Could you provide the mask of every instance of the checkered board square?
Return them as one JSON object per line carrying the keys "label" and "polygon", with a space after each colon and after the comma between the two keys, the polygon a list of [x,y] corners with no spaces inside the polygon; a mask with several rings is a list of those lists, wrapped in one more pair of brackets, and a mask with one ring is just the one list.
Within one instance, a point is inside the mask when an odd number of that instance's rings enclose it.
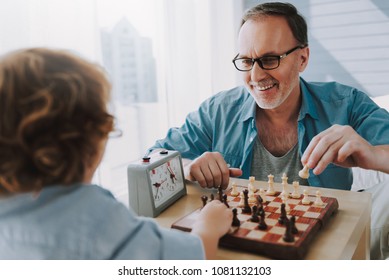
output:
{"label": "checkered board square", "polygon": [[[265,214],[266,230],[262,230],[258,228],[258,222],[251,222],[251,214],[244,214],[241,210],[243,206],[240,195],[232,197],[230,189],[227,193],[227,203],[231,209],[238,208],[238,218],[240,222],[240,227],[231,227],[230,231],[225,236],[221,238],[219,245],[223,247],[251,252],[273,258],[280,259],[301,259],[305,256],[311,242],[322,227],[328,222],[330,218],[338,210],[338,203],[336,198],[326,197],[321,197],[324,205],[320,206],[314,206],[315,196],[308,196],[310,202],[307,206],[302,203],[303,195],[299,198],[289,198],[287,201],[289,208],[287,214],[288,218],[295,216],[296,220],[295,225],[298,231],[294,236],[294,242],[287,242],[283,239],[286,229],[285,225],[279,223],[278,218],[280,217],[282,200],[278,191],[275,195],[262,195],[263,203],[262,203]],[[175,222],[171,227],[185,231],[191,231],[191,227],[195,221],[201,209],[200,208]],[[238,185],[237,190],[241,193],[246,187]],[[249,203],[250,207],[258,204],[256,203]],[[255,199],[259,194],[257,191],[254,195]]]}

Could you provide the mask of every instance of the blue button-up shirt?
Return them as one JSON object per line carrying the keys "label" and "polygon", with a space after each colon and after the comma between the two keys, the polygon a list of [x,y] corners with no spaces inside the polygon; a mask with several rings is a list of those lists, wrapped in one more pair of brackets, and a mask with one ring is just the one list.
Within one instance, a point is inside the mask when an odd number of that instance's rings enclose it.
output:
{"label": "blue button-up shirt", "polygon": [[[241,86],[221,92],[210,98],[201,104],[199,110],[191,113],[187,117],[185,123],[181,128],[170,128],[165,139],[158,140],[152,148],[163,148],[180,151],[184,158],[194,159],[208,151],[220,152],[232,167],[240,167],[243,171],[242,178],[249,178],[254,142],[257,136],[257,131],[255,121],[256,103],[245,87]],[[314,136],[335,124],[344,125],[350,125],[359,134],[373,145],[389,144],[389,113],[375,104],[366,94],[354,88],[333,82],[327,83],[310,83],[300,78],[300,83],[302,95],[302,103],[298,120],[298,141],[300,158]],[[330,164],[321,175],[315,176],[312,171],[308,180],[310,185],[322,187],[349,190],[352,184],[352,174],[351,169],[341,167]]]}
{"label": "blue button-up shirt", "polygon": [[43,189],[39,195],[29,193],[0,198],[0,259],[139,259],[203,259],[205,256],[200,238],[194,235],[174,230],[164,229],[160,227],[150,218],[137,217],[133,212],[113,198],[110,192],[94,185],[78,185],[69,187],[53,186]]}

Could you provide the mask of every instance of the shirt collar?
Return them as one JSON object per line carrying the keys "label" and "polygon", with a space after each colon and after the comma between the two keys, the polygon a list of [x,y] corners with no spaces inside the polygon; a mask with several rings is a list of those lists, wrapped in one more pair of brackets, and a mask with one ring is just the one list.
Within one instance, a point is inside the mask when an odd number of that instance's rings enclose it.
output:
{"label": "shirt collar", "polygon": [[302,96],[302,103],[298,120],[302,120],[306,115],[310,115],[313,119],[318,119],[317,110],[311,94],[307,86],[307,82],[302,78],[300,76],[300,85]]}
{"label": "shirt collar", "polygon": [[242,114],[240,114],[240,116],[238,120],[238,122],[243,122],[250,119],[255,119],[256,106],[257,106],[256,102],[246,88],[244,86],[244,90],[248,95],[248,96],[244,101],[243,105],[242,106]]}
{"label": "shirt collar", "polygon": [[[310,115],[314,119],[318,119],[317,110],[311,94],[307,86],[307,82],[302,78],[300,76],[300,87],[302,94],[302,103],[299,117],[299,121],[303,119],[306,115]],[[254,119],[257,105],[255,101],[250,94],[246,88],[243,88],[249,96],[244,102],[242,108],[242,113],[239,118],[238,122],[243,122],[249,119]]]}

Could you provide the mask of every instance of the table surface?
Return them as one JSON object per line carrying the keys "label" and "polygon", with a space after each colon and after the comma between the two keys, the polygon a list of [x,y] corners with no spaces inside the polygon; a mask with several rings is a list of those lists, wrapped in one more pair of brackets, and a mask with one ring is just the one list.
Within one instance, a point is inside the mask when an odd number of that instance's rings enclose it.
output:
{"label": "table surface", "polygon": [[[327,225],[323,228],[319,232],[312,242],[305,258],[308,259],[333,260],[338,259],[370,259],[370,226],[371,204],[371,193],[336,190],[325,188],[308,187],[310,194],[320,190],[323,196],[332,197],[336,198],[339,203],[339,208],[337,214],[332,217]],[[192,182],[187,182],[187,195],[181,198],[157,217],[155,219],[161,226],[169,228],[175,221],[202,206],[202,203],[200,198],[203,194],[208,195],[212,192],[216,193],[216,190],[204,189]],[[227,249],[218,247],[217,259],[267,259],[265,256],[234,250]],[[230,181],[230,187],[233,182],[245,186],[248,184],[248,180],[240,179],[235,179]],[[267,189],[267,182],[255,181],[254,185],[258,188],[262,188]],[[275,183],[275,189],[281,192],[282,188],[280,183]],[[306,186],[301,186],[302,190]]]}

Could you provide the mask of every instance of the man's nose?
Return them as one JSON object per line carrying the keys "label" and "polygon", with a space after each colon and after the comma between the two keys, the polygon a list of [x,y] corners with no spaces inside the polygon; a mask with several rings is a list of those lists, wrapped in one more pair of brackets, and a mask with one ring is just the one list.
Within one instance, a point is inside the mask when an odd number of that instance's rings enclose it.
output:
{"label": "man's nose", "polygon": [[259,81],[263,79],[267,74],[266,71],[261,68],[259,64],[259,61],[255,61],[253,67],[250,71],[251,81]]}

